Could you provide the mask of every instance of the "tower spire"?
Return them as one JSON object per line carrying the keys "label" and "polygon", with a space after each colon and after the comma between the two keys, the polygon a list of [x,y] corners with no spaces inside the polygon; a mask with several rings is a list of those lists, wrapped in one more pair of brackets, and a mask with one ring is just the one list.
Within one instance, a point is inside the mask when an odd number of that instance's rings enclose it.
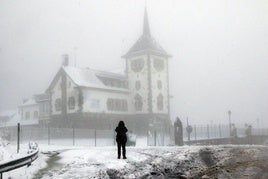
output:
{"label": "tower spire", "polygon": [[144,16],[144,20],[143,31],[143,35],[148,36],[150,36],[151,35],[150,30],[148,18],[147,12],[147,8],[145,6]]}

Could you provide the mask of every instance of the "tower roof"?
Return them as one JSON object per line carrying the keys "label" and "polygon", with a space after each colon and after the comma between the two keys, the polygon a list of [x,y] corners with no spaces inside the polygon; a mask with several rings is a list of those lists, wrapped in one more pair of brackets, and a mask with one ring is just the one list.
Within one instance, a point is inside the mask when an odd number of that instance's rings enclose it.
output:
{"label": "tower roof", "polygon": [[160,55],[167,56],[167,57],[169,56],[165,50],[161,47],[151,35],[150,29],[147,12],[147,9],[145,8],[144,16],[143,33],[139,39],[136,42],[130,49],[123,57],[126,58],[133,55],[137,54],[141,52],[150,51],[156,53]]}

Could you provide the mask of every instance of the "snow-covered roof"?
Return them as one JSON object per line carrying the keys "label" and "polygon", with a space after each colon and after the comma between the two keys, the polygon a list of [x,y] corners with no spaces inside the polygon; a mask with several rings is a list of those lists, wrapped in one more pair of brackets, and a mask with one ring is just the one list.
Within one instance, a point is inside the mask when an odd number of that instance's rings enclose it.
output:
{"label": "snow-covered roof", "polygon": [[16,110],[10,110],[6,111],[1,111],[0,114],[0,125],[1,127],[2,123],[6,123],[5,124],[9,123],[13,121],[13,119],[17,119],[18,111]]}
{"label": "snow-covered roof", "polygon": [[99,79],[96,76],[94,71],[86,68],[80,68],[68,66],[64,67],[62,67],[63,69],[66,73],[73,81],[76,85],[86,87],[94,87],[99,88],[103,87],[103,85]]}
{"label": "snow-covered roof", "polygon": [[0,113],[0,116],[6,116],[10,117],[17,113],[17,110],[9,110],[5,111],[1,111]]}
{"label": "snow-covered roof", "polygon": [[28,99],[26,101],[20,105],[19,106],[19,107],[28,106],[37,105],[37,104],[34,98],[33,97]]}
{"label": "snow-covered roof", "polygon": [[87,68],[81,68],[69,66],[65,66],[61,68],[65,71],[65,72],[75,84],[81,87],[95,88],[109,90],[114,90],[119,91],[126,92],[129,90],[128,89],[121,87],[109,86],[105,85],[101,79],[98,77],[102,77],[116,80],[125,81],[127,80],[126,76],[124,75],[114,73],[95,70]]}

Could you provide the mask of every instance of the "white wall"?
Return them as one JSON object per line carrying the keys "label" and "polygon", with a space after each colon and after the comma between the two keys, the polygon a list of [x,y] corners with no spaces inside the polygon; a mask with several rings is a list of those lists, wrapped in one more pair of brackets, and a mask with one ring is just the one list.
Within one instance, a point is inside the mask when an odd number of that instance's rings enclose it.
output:
{"label": "white wall", "polygon": [[[23,114],[22,121],[31,120],[37,120],[38,122],[39,116],[39,108],[38,104],[36,104],[32,105],[22,106],[20,112],[21,110],[22,116]],[[30,114],[30,118],[28,119],[26,119],[26,113],[29,112]],[[38,113],[38,115],[36,119],[34,116],[34,112],[37,111]]]}
{"label": "white wall", "polygon": [[[152,76],[151,74],[152,94],[152,104],[153,102],[152,109],[153,113],[168,113],[168,60],[165,58],[157,56],[151,55],[150,54],[151,64],[151,70]],[[155,69],[153,64],[155,58],[160,59],[162,59],[164,62],[164,70],[159,72]],[[161,111],[158,110],[157,105],[157,97],[160,93],[163,95],[164,99],[163,102],[164,100],[163,110]],[[158,89],[157,85],[157,81],[160,80],[162,83],[162,89]]]}
{"label": "white wall", "polygon": [[51,102],[52,108],[51,106],[52,112],[51,111],[52,115],[59,114],[61,114],[61,111],[56,111],[55,104],[55,100],[58,98],[62,99],[61,98],[61,86],[62,78],[59,78],[59,79],[56,83],[54,87],[51,92]]}
{"label": "white wall", "polygon": [[[73,82],[67,75],[67,85],[66,83],[67,90],[67,94],[66,92],[67,98],[66,102],[67,104],[67,113],[73,113],[78,111],[79,110],[78,101],[78,97],[79,91],[78,93],[77,85],[73,83]],[[52,94],[51,98],[52,102],[52,115],[59,114],[61,114],[61,111],[56,111],[55,105],[55,101],[58,97],[59,98],[62,100],[61,87],[62,78],[59,78],[59,79],[56,83],[53,89],[52,90]],[[69,97],[74,97],[75,99],[75,108],[73,109],[69,109],[68,102]]]}
{"label": "white wall", "polygon": [[[129,98],[129,93],[121,93],[106,91],[95,89],[84,89],[82,90],[83,96],[83,112],[101,113],[106,112],[104,113],[123,114],[129,114],[132,109]],[[78,103],[79,93],[76,83],[75,85],[72,80],[67,76],[67,113],[74,113],[78,111],[79,109]],[[108,98],[119,99],[123,99],[127,100],[128,104],[128,111],[111,111],[107,109],[107,100]],[[60,77],[59,79],[52,90],[52,94],[51,98],[52,102],[52,115],[61,114],[61,111],[56,111],[55,106],[55,100],[62,97],[61,94],[61,89],[60,85],[62,80]],[[75,99],[75,108],[73,109],[69,109],[68,102],[69,97],[72,97],[72,95]]]}
{"label": "white wall", "polygon": [[[79,110],[78,101],[79,92],[77,88],[77,85],[73,83],[73,82],[68,76],[67,79],[67,102],[66,100],[67,104],[67,113],[73,113],[78,111]],[[68,102],[69,97],[74,97],[75,99],[75,108],[73,109],[69,109]]]}
{"label": "white wall", "polygon": [[[83,108],[83,112],[102,113],[121,114],[126,114],[130,113],[130,105],[129,94],[127,93],[118,93],[106,91],[91,89],[84,89],[83,92],[84,101]],[[119,99],[123,99],[127,100],[128,104],[128,111],[111,111],[107,109],[107,100],[108,98]]]}
{"label": "white wall", "polygon": [[[129,88],[131,92],[131,104],[131,112],[134,113],[148,113],[148,66],[147,55],[141,55],[143,56],[139,56],[128,59],[128,63],[127,69],[128,67],[128,72]],[[144,65],[143,69],[139,72],[136,72],[132,71],[131,66],[131,60],[142,59],[144,60]],[[135,103],[134,97],[137,93],[141,95],[143,100],[143,104],[142,111],[135,111],[135,107],[134,109],[135,104],[134,101]],[[138,79],[141,83],[141,89],[136,91],[135,84]]]}

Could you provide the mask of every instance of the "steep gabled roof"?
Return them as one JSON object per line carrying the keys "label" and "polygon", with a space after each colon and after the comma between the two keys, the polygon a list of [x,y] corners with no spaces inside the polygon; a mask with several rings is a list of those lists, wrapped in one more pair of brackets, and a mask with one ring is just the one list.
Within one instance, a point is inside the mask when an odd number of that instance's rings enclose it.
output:
{"label": "steep gabled roof", "polygon": [[105,85],[102,80],[100,80],[99,76],[102,77],[109,77],[109,79],[113,79],[117,80],[126,81],[127,79],[125,75],[118,74],[109,72],[100,71],[87,68],[81,68],[69,66],[63,66],[56,75],[50,85],[48,89],[48,90],[52,88],[58,80],[62,73],[66,74],[78,87],[91,88],[107,90],[111,90],[124,92],[128,92],[128,89],[119,87],[115,87]]}
{"label": "steep gabled roof", "polygon": [[79,68],[68,66],[67,67],[63,67],[63,69],[66,73],[71,79],[75,84],[81,87],[94,87],[99,88],[103,87],[103,85],[99,79],[96,76],[93,70],[92,70],[85,68]]}
{"label": "steep gabled roof", "polygon": [[148,18],[147,11],[145,7],[144,19],[143,32],[143,33],[139,39],[138,40],[123,57],[126,58],[132,55],[140,52],[149,51],[154,52],[160,55],[167,56],[167,57],[169,56],[167,52],[161,47],[151,35]]}

